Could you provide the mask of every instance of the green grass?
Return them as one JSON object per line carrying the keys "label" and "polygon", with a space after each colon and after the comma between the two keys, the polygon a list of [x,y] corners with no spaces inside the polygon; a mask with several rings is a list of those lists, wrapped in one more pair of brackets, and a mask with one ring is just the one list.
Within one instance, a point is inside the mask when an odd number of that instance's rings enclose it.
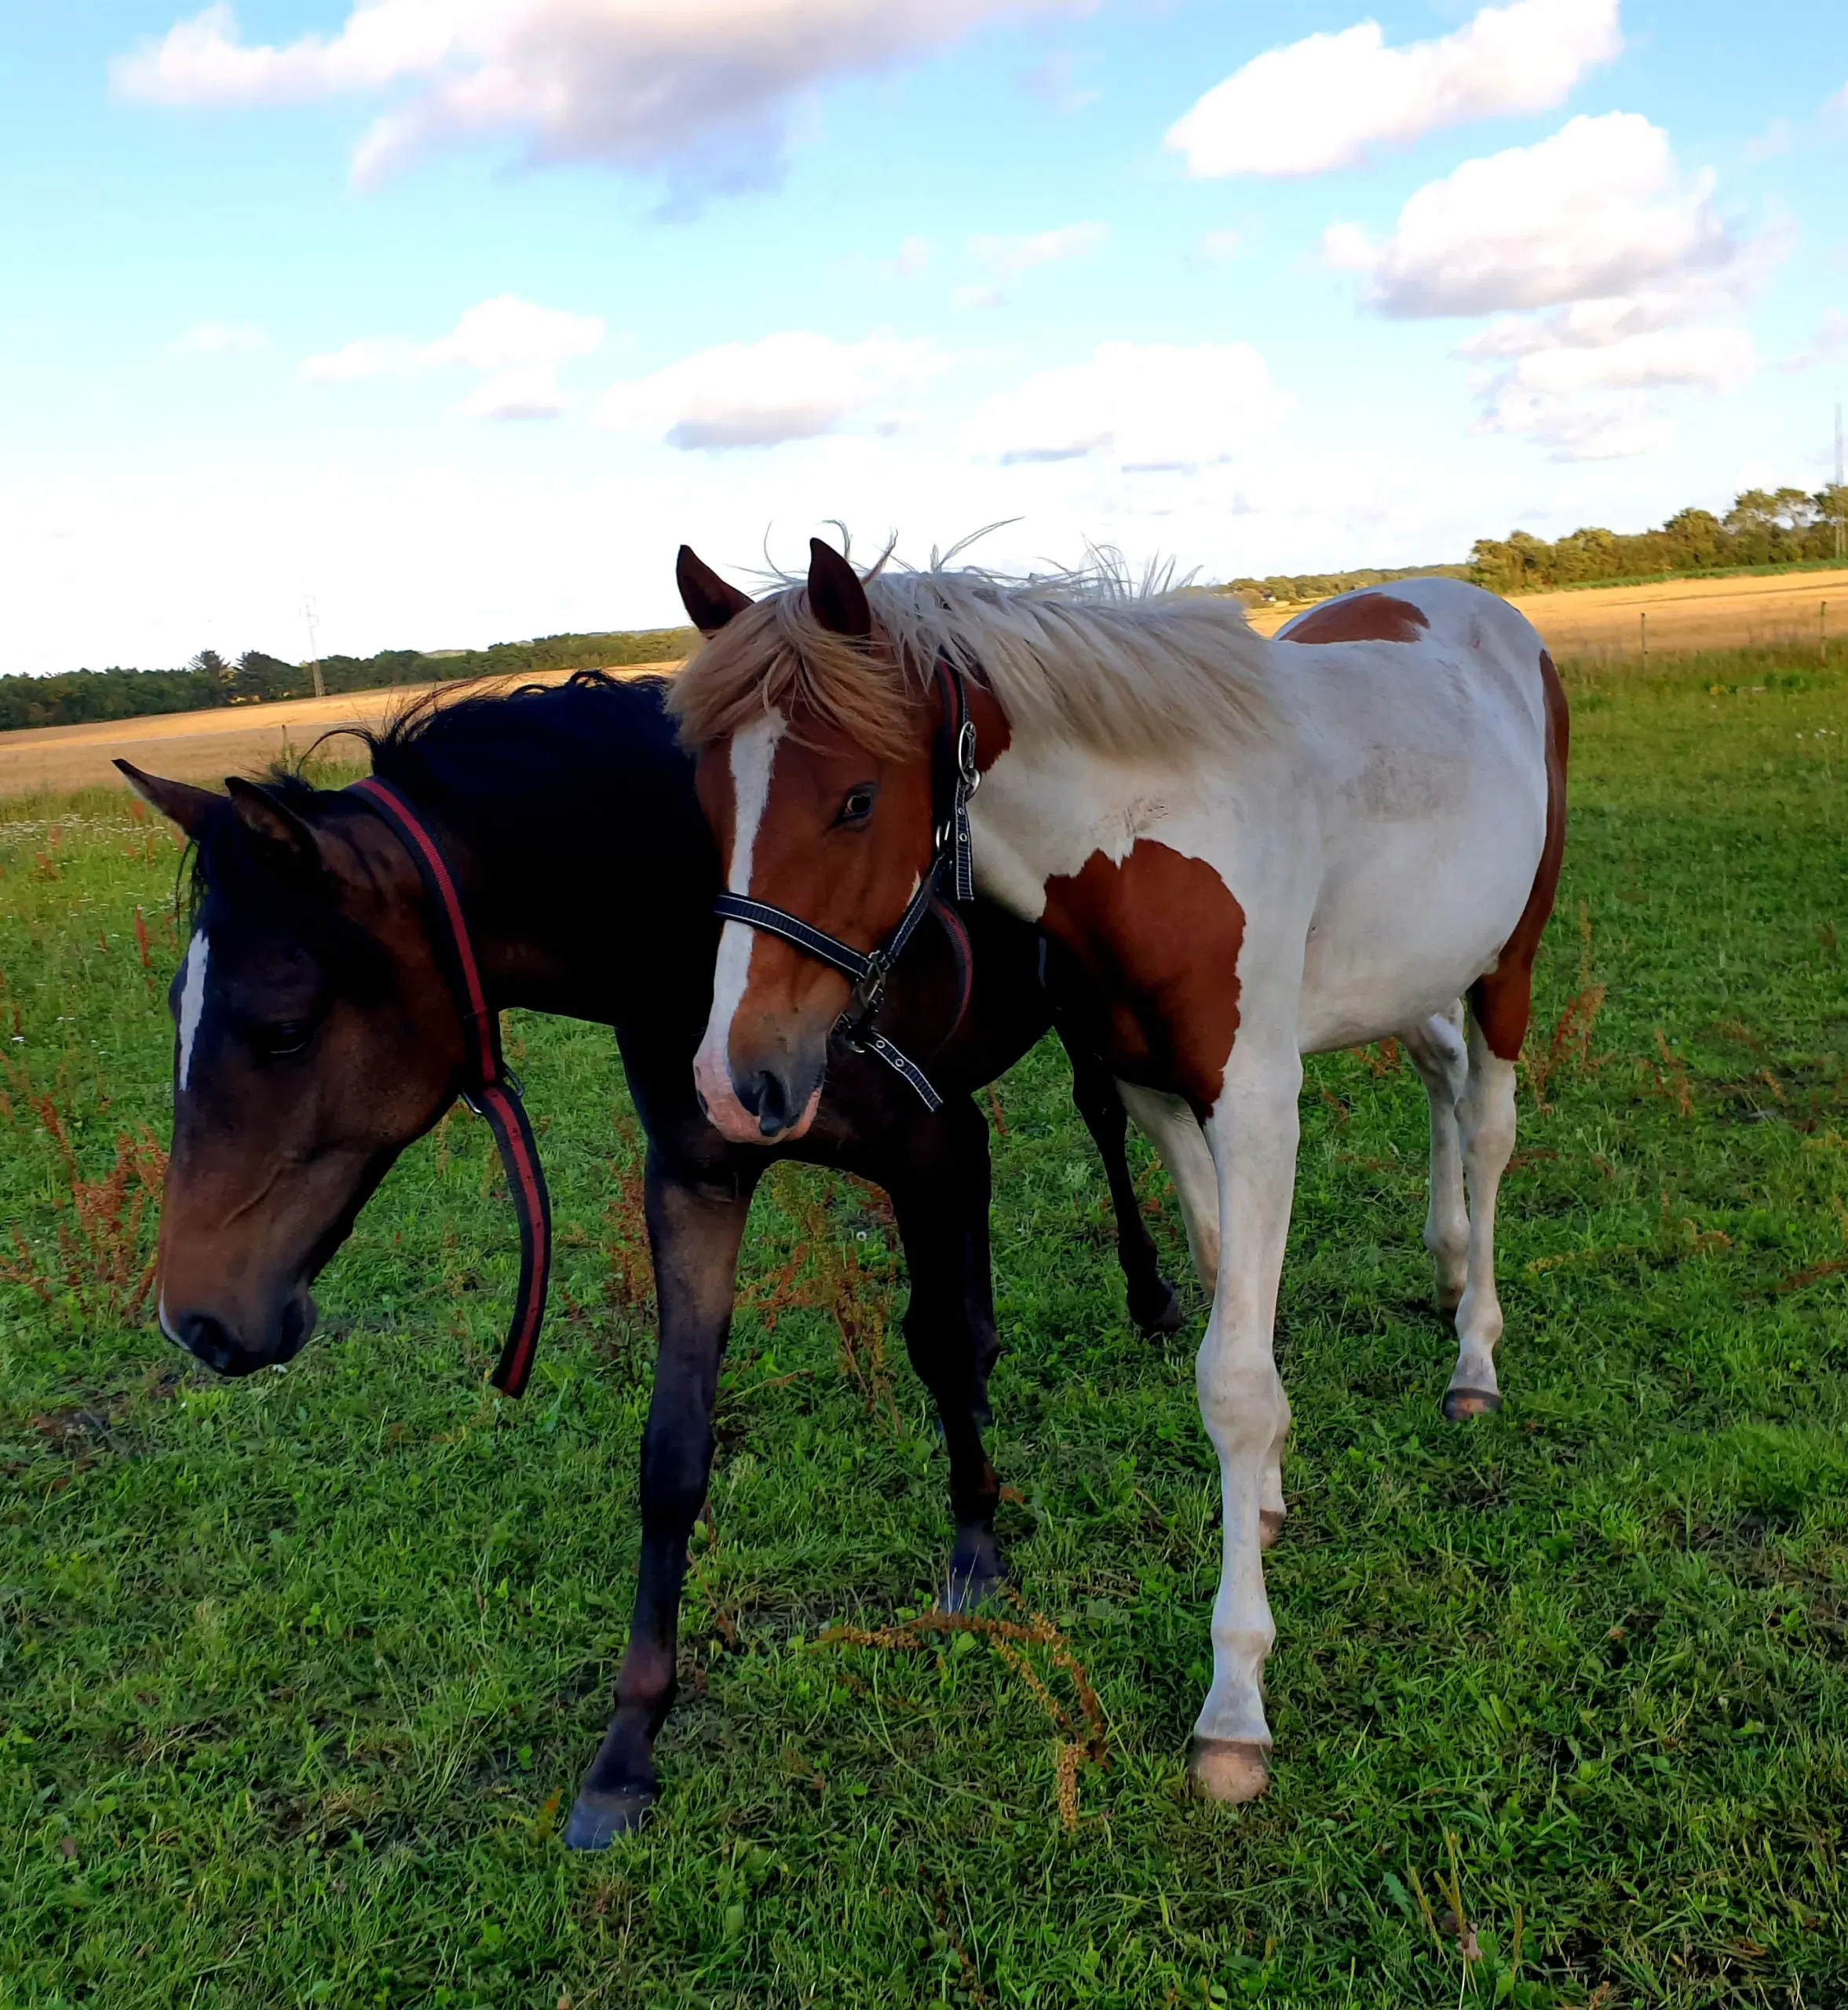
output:
{"label": "green grass", "polygon": [[[864,1197],[820,1175],[788,1179],[758,1207],[721,1413],[722,1449],[686,1601],[683,1698],[660,1746],[667,1794],[652,1829],[601,1858],[568,1858],[554,1829],[600,1734],[630,1601],[648,1327],[619,1286],[629,1229],[605,1213],[635,1153],[608,1034],[523,1018],[514,1028],[555,1187],[561,1286],[530,1397],[509,1406],[484,1389],[515,1258],[483,1130],[460,1115],[404,1160],[323,1282],[323,1332],[289,1370],[233,1387],[188,1372],[149,1331],[0,1283],[0,2001],[10,2005],[1833,2005],[1848,2001],[1848,1050],[1843,777],[1848,680],[1763,656],[1655,684],[1576,679],[1574,812],[1565,886],[1540,968],[1541,1042],[1586,983],[1608,987],[1587,1051],[1521,1095],[1522,1141],[1503,1208],[1503,1412],[1460,1429],[1437,1416],[1453,1342],[1426,1304],[1423,1096],[1412,1075],[1339,1054],[1312,1066],[1279,1349],[1295,1409],[1287,1530],[1267,1566],[1280,1635],[1269,1679],[1279,1764],[1269,1797],[1240,1811],[1189,1801],[1181,1760],[1207,1671],[1218,1486],[1192,1394],[1191,1340],[1149,1348],[1127,1325],[1096,1166],[1045,1051],[1003,1084],[995,1225],[1005,1358],[994,1387],[1005,1529],[1022,1600],[1061,1628],[1101,1699],[1110,1765],[1081,1767],[1076,1831],[1060,1820],[1054,1727],[1021,1676],[981,1643],[889,1651],[819,1643],[831,1621],[876,1626],[925,1603],[947,1540],[943,1460],[894,1339],[893,1412],[864,1399],[814,1275],[785,1260],[817,1204],[866,1273],[861,1311],[902,1292]],[[67,1179],[30,1097],[53,1095],[88,1179],[108,1173],[118,1131],[165,1123],[173,846],[101,795],[0,811],[0,1210],[53,1270]],[[1445,1920],[1452,1869],[1485,1957],[1466,1971]],[[152,917],[154,978],[135,950],[135,906]],[[1178,1263],[1172,1205],[1155,1219]]]}

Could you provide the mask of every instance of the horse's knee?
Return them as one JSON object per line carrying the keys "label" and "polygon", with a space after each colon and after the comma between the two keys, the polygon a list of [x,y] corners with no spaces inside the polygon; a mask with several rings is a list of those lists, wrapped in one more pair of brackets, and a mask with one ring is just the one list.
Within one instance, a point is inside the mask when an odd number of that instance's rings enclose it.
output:
{"label": "horse's knee", "polygon": [[1279,1436],[1280,1427],[1287,1413],[1274,1367],[1268,1361],[1233,1366],[1207,1359],[1203,1356],[1196,1369],[1196,1387],[1202,1416],[1210,1437],[1223,1458],[1246,1453],[1267,1454]]}

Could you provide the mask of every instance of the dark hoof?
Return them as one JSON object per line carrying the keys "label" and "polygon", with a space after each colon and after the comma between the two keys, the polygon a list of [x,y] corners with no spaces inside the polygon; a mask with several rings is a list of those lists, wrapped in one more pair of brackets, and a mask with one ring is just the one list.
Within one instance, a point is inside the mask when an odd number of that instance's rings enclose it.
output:
{"label": "dark hoof", "polygon": [[1206,1799],[1229,1804],[1249,1801],[1263,1794],[1269,1782],[1269,1747],[1249,1741],[1194,1738],[1188,1771],[1193,1789]]}
{"label": "dark hoof", "polygon": [[1174,1288],[1166,1279],[1156,1279],[1156,1290],[1147,1294],[1138,1293],[1131,1296],[1129,1308],[1133,1322],[1143,1337],[1152,1339],[1172,1335],[1181,1328],[1184,1318],[1183,1309]]}
{"label": "dark hoof", "polygon": [[942,1610],[951,1614],[973,1613],[999,1594],[1008,1579],[1006,1571],[998,1560],[988,1562],[953,1560],[940,1603]]}
{"label": "dark hoof", "polygon": [[1274,1545],[1282,1533],[1285,1520],[1285,1512],[1282,1511],[1263,1508],[1259,1512],[1260,1549],[1268,1550]]}
{"label": "dark hoof", "polygon": [[598,1851],[608,1847],[617,1837],[637,1832],[649,1818],[658,1796],[657,1789],[637,1787],[608,1793],[584,1790],[575,1803],[562,1838],[566,1848],[578,1851]]}
{"label": "dark hoof", "polygon": [[1468,1388],[1452,1388],[1447,1391],[1442,1405],[1443,1414],[1448,1420],[1458,1421],[1499,1411],[1503,1404],[1499,1393]]}

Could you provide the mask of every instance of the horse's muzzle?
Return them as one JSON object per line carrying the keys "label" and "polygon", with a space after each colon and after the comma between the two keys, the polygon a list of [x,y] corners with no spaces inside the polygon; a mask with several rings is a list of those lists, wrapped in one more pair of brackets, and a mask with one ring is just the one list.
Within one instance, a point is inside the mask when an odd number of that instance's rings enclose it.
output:
{"label": "horse's muzzle", "polygon": [[279,1366],[293,1359],[307,1343],[315,1325],[316,1310],[312,1299],[305,1294],[287,1299],[277,1318],[274,1336],[267,1347],[252,1347],[236,1336],[221,1319],[203,1312],[185,1312],[170,1316],[163,1302],[159,1310],[160,1328],[167,1339],[218,1374],[232,1378],[243,1377],[266,1367]]}

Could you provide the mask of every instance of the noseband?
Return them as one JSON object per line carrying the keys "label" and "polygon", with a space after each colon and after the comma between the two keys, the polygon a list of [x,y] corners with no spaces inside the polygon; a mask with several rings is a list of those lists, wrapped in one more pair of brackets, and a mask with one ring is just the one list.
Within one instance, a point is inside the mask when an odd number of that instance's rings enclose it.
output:
{"label": "noseband", "polygon": [[455,878],[437,842],[413,806],[398,791],[374,775],[355,782],[345,792],[361,797],[405,846],[423,885],[435,942],[466,1034],[462,1100],[489,1124],[500,1154],[519,1225],[522,1256],[510,1330],[489,1380],[510,1397],[521,1396],[528,1381],[546,1299],[552,1244],[549,1196],[519,1082],[506,1067],[501,1047],[498,1014],[490,1010]]}
{"label": "noseband", "polygon": [[714,913],[777,937],[854,980],[854,990],[835,1029],[852,1051],[870,1051],[887,1064],[912,1088],[929,1113],[940,1109],[942,1098],[920,1066],[871,1026],[895,964],[924,916],[933,910],[949,936],[959,965],[960,1001],[952,1032],[966,1009],[970,985],[969,941],[960,919],[939,897],[939,883],[949,867],[951,899],[965,904],[974,897],[968,804],[980,783],[975,732],[963,673],[940,652],[934,670],[943,708],[933,748],[933,857],[902,916],[883,942],[871,952],[861,952],[779,907],[740,894],[722,893],[714,902]]}

